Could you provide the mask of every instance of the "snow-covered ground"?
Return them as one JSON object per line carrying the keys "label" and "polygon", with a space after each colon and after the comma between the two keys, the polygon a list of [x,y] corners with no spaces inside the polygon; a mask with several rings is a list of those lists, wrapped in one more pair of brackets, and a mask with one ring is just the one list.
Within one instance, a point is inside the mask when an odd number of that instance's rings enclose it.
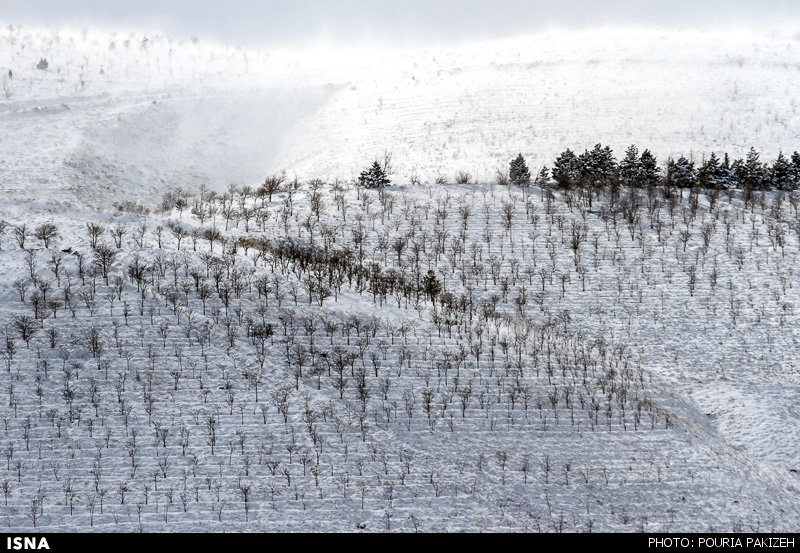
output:
{"label": "snow-covered ground", "polygon": [[[26,190],[48,190],[52,197],[105,199],[110,186],[114,195],[156,193],[168,184],[196,185],[203,182],[213,188],[257,182],[267,174],[283,170],[305,178],[352,179],[370,159],[392,152],[397,181],[408,182],[413,175],[426,182],[464,170],[478,180],[491,180],[513,152],[523,151],[533,165],[549,164],[564,147],[581,150],[602,141],[621,153],[631,142],[650,149],[662,160],[679,152],[699,157],[712,150],[741,155],[754,145],[770,157],[797,149],[800,112],[795,92],[800,86],[800,41],[793,37],[761,35],[749,31],[712,33],[639,30],[552,31],[536,35],[435,49],[331,47],[312,45],[301,51],[252,51],[143,33],[111,34],[16,28],[0,31],[0,68],[14,71],[14,79],[3,78],[5,95],[0,101],[3,130],[0,147],[5,189],[15,198],[26,198]],[[46,72],[34,68],[41,56],[50,62]]]}
{"label": "snow-covered ground", "polygon": [[[752,144],[769,155],[798,149],[800,120],[792,93],[800,84],[800,41],[745,33],[573,31],[423,50],[338,48],[259,52],[145,34],[75,33],[13,27],[0,30],[0,127],[0,220],[9,225],[0,236],[0,322],[17,349],[1,366],[0,442],[6,467],[0,474],[0,524],[12,529],[185,530],[233,529],[378,530],[798,530],[800,452],[797,197],[766,193],[748,203],[741,195],[661,197],[599,195],[590,209],[578,194],[492,186],[494,172],[521,150],[534,168],[567,146],[580,150],[602,140],[620,153],[631,141],[659,156],[715,150],[740,154]],[[392,153],[393,180],[402,186],[417,176],[424,184],[364,193],[346,183],[372,159]],[[341,264],[319,265],[278,253],[283,239],[314,246],[316,253],[348,250]],[[103,224],[99,242],[115,252],[108,279],[78,266],[95,258],[86,223]],[[413,283],[430,268],[459,303],[436,305],[414,292]],[[37,288],[44,307],[29,348],[10,322],[30,313]],[[163,193],[179,187],[192,192],[184,209],[156,210]],[[274,325],[261,360],[249,331],[257,320]],[[266,175],[284,170],[289,178],[273,196],[254,192]],[[479,184],[439,186],[425,182],[467,170]],[[47,221],[60,231],[49,247],[29,234]],[[138,283],[131,273],[137,259],[148,267]],[[228,245],[206,239],[216,227]],[[337,289],[315,298],[320,282]],[[290,184],[323,177],[328,184]],[[15,237],[26,224],[25,247]],[[132,202],[150,210],[134,214]]]}

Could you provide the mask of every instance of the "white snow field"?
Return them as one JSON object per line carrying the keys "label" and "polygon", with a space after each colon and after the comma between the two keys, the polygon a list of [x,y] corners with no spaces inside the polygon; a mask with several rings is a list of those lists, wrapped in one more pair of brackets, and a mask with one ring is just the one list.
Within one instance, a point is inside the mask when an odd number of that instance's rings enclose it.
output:
{"label": "white snow field", "polygon": [[[506,166],[511,152],[523,152],[533,167],[550,163],[566,146],[580,151],[602,141],[620,154],[633,142],[662,158],[680,153],[697,156],[723,150],[740,157],[753,145],[769,157],[797,149],[800,108],[795,92],[800,85],[800,42],[795,38],[761,36],[747,32],[711,33],[642,30],[558,31],[500,41],[417,51],[397,48],[339,48],[310,45],[303,51],[251,51],[140,33],[73,33],[14,27],[0,33],[2,73],[12,68],[14,79],[3,78],[5,97],[0,98],[4,130],[0,150],[11,196],[25,198],[30,185],[51,191],[53,197],[108,199],[107,187],[113,187],[114,195],[158,195],[168,185],[213,187],[259,182],[265,175],[284,170],[304,178],[352,179],[370,159],[391,151],[398,180],[408,182],[412,175],[425,182],[463,170],[482,181],[493,180],[496,170]],[[50,62],[46,72],[34,68],[40,56]]]}
{"label": "white snow field", "polygon": [[[553,32],[481,44],[415,50],[308,47],[305,51],[254,51],[140,33],[69,32],[11,26],[0,31],[0,324],[0,526],[15,531],[628,531],[800,531],[800,311],[800,195],[622,189],[619,194],[493,185],[494,175],[520,150],[534,169],[564,150],[609,143],[619,156],[631,142],[650,149],[662,160],[677,153],[725,151],[738,156],[754,145],[768,157],[800,148],[800,119],[793,93],[800,84],[800,41],[754,34],[627,31]],[[390,152],[393,185],[381,191],[360,189],[351,182],[365,166]],[[459,171],[471,173],[470,184],[433,184]]]}

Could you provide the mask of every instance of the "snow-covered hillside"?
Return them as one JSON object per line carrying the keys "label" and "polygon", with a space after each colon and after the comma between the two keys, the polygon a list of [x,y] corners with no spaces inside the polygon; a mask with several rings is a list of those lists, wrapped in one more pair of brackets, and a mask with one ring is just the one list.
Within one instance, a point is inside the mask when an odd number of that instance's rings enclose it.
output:
{"label": "snow-covered hillside", "polygon": [[[523,151],[535,165],[548,164],[565,147],[581,150],[598,142],[611,145],[619,155],[631,142],[650,149],[662,160],[679,152],[699,157],[712,150],[741,155],[752,145],[770,156],[799,148],[800,110],[794,93],[800,86],[800,42],[792,37],[764,36],[750,32],[560,31],[484,43],[425,49],[308,46],[304,51],[255,51],[190,41],[176,41],[157,34],[52,31],[14,27],[0,32],[0,68],[13,70],[14,78],[3,77],[5,96],[0,100],[3,134],[0,145],[4,192],[14,198],[27,198],[27,190],[47,190],[51,199],[106,201],[113,196],[156,196],[165,186],[205,184],[214,189],[260,181],[268,173],[284,170],[301,178],[352,179],[370,159],[392,152],[396,181],[405,183],[415,176],[423,182],[467,170],[475,180],[490,181],[514,152]],[[35,69],[40,57],[48,59],[48,70]]]}
{"label": "snow-covered hillside", "polygon": [[[305,51],[253,51],[151,34],[75,33],[13,27],[0,30],[0,128],[0,451],[0,526],[15,530],[173,531],[256,530],[796,531],[800,530],[799,289],[800,203],[797,193],[623,188],[617,191],[493,185],[494,173],[521,150],[534,168],[567,146],[580,150],[602,140],[620,153],[632,141],[660,156],[726,150],[738,156],[752,144],[769,156],[798,148],[800,120],[793,94],[800,84],[800,41],[744,33],[554,32],[487,43],[424,49],[309,46]],[[389,153],[395,187],[366,191],[351,182],[366,164]],[[431,181],[469,171],[473,183],[442,186]]]}

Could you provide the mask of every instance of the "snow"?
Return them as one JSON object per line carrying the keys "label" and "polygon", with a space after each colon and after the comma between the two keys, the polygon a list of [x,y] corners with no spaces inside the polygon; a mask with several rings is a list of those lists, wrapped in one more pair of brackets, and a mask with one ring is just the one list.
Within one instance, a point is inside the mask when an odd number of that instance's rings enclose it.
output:
{"label": "snow", "polygon": [[[356,178],[366,161],[392,152],[397,179],[407,183],[412,175],[429,182],[463,169],[479,180],[490,180],[512,152],[521,151],[533,167],[550,163],[566,146],[581,151],[599,141],[612,146],[619,157],[632,142],[649,149],[660,159],[681,153],[699,158],[713,150],[742,155],[754,144],[770,157],[797,149],[800,115],[793,92],[800,84],[800,44],[796,39],[742,32],[711,33],[645,30],[553,31],[536,35],[432,49],[364,48],[310,45],[304,50],[250,51],[203,42],[175,41],[161,35],[82,33],[13,27],[2,34],[4,57],[0,65],[14,69],[14,79],[5,79],[11,97],[0,99],[6,138],[0,144],[0,153],[11,183],[34,181],[58,194],[90,181],[104,185],[120,181],[126,191],[134,181],[154,190],[179,175],[221,189],[231,183],[258,182],[266,174],[284,170],[304,178]],[[34,68],[39,57],[47,57],[51,65],[46,72]]]}
{"label": "snow", "polygon": [[[733,192],[712,203],[702,194],[693,213],[689,193],[649,209],[644,191],[640,219],[631,227],[599,197],[591,211],[571,194],[493,186],[494,172],[522,151],[533,174],[567,146],[579,151],[601,141],[620,155],[632,141],[664,161],[668,155],[728,151],[738,156],[754,145],[768,157],[797,148],[800,119],[792,93],[800,84],[798,40],[738,32],[558,31],[489,42],[426,49],[311,46],[302,51],[255,51],[141,33],[76,32],[14,27],[0,31],[0,71],[13,70],[0,103],[0,220],[12,225],[0,236],[0,319],[18,344],[11,370],[1,369],[0,448],[14,448],[0,477],[11,485],[7,502],[0,496],[0,525],[15,530],[141,531],[254,530],[555,531],[798,530],[800,433],[797,313],[798,207],[774,192],[752,205]],[[199,230],[215,225],[227,236],[356,247],[355,234],[363,227],[367,260],[410,275],[415,241],[427,241],[421,263],[434,269],[447,290],[497,305],[502,316],[487,320],[482,355],[468,352],[477,330],[437,329],[434,306],[388,295],[384,300],[350,282],[320,307],[307,299],[303,271],[240,250],[226,257],[249,279],[278,277],[284,293],[267,295],[266,318],[275,325],[257,393],[243,371],[259,368],[252,342],[240,334],[230,349],[226,310],[215,292],[204,306],[192,286],[183,306],[170,305],[171,287],[192,283],[189,268],[205,274],[209,241],[186,237],[180,246],[165,225],[171,220]],[[330,375],[294,377],[281,321],[288,314],[342,321],[356,314],[382,321],[374,336],[309,330],[297,321],[289,333],[303,347],[362,349],[369,396],[363,408],[351,373],[343,398]],[[75,316],[63,307],[41,324],[58,332],[63,348],[51,348],[40,330],[28,349],[10,327],[14,315],[30,311],[11,284],[29,277],[29,255],[55,294],[64,290],[49,266],[60,258],[75,290]],[[87,222],[127,228],[110,276],[123,279],[117,300],[98,276],[95,304],[78,297],[93,287],[78,277],[76,251],[91,259]],[[155,206],[168,189],[227,191],[235,184],[233,206],[267,214],[261,223],[216,215],[202,221],[188,209],[159,212]],[[523,326],[516,314],[524,287],[526,325],[555,352],[552,366],[529,339],[518,374],[499,345]],[[290,181],[325,178],[319,221],[313,211],[314,186],[285,187],[269,201],[235,193],[283,170]],[[389,152],[395,187],[366,193],[344,184]],[[48,220],[62,233],[48,252],[33,236],[21,250],[13,231],[25,223],[29,231]],[[136,257],[164,269],[143,297],[125,270]],[[588,405],[549,404],[552,391],[576,390],[598,404],[596,413]],[[252,285],[230,307],[255,316],[262,299]],[[571,227],[587,224],[587,238],[579,249],[585,283],[568,240]],[[433,180],[467,170],[480,184],[436,186]],[[86,347],[87,330],[99,327],[106,349],[96,360]],[[287,420],[276,408],[272,395],[291,387]],[[509,401],[518,386],[532,395],[528,409]],[[214,453],[206,435],[208,416],[219,423]],[[463,349],[467,356],[442,377],[442,364]],[[475,386],[462,417],[459,397],[468,380]],[[149,207],[147,214],[114,209],[122,201]],[[431,419],[423,412],[424,390],[434,394]],[[577,351],[588,351],[592,368],[578,368]],[[44,505],[34,522],[30,506],[42,492]],[[709,222],[715,225],[707,248],[700,233]],[[253,486],[245,513],[241,483]],[[410,419],[403,408],[412,395],[417,403]],[[68,389],[76,390],[75,410],[64,399]],[[152,421],[169,429],[164,444]],[[445,251],[434,253],[437,236],[445,237]],[[41,56],[50,62],[47,72],[34,68]],[[688,288],[690,267],[698,276],[695,290]],[[123,300],[131,306],[130,321],[122,319]],[[463,228],[460,212],[468,206],[470,223]],[[98,408],[92,403],[91,380],[97,384]],[[451,253],[463,231],[465,250]],[[185,453],[180,428],[191,430]],[[502,225],[507,205],[512,215],[509,229]],[[513,280],[505,298],[501,278]],[[317,416],[309,432],[308,408]],[[102,464],[99,485],[91,472]],[[118,486],[129,484],[124,503]],[[108,230],[100,241],[114,245]]]}

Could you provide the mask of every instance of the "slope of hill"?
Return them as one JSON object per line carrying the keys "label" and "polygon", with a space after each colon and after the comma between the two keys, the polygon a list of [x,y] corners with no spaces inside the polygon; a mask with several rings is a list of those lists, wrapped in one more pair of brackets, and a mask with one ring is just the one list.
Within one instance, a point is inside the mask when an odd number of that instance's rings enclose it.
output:
{"label": "slope of hill", "polygon": [[[251,52],[148,35],[73,34],[13,28],[0,35],[5,96],[0,105],[0,335],[0,444],[7,466],[0,470],[0,525],[15,530],[259,530],[798,531],[800,449],[797,266],[800,250],[797,194],[624,189],[619,194],[476,184],[443,186],[423,183],[461,169],[484,181],[521,149],[536,165],[565,147],[584,148],[602,139],[618,151],[632,141],[658,154],[756,146],[770,154],[796,148],[798,116],[790,92],[800,79],[796,41],[739,34],[647,33],[558,33],[448,49],[373,52],[371,58],[352,58],[353,50]],[[397,184],[417,176],[423,184],[367,191],[347,183],[370,160],[390,151]],[[284,182],[258,183],[280,169],[289,172]]]}
{"label": "slope of hill", "polygon": [[[781,288],[800,250],[796,238],[784,234],[783,248],[752,231],[796,216],[796,202],[743,203],[736,195],[710,204],[693,195],[649,207],[640,192],[639,220],[615,218],[614,199],[600,194],[589,212],[581,196],[494,186],[416,187],[378,192],[322,185],[269,191],[233,190],[224,195],[187,198],[189,206],[145,214],[68,212],[48,218],[60,231],[49,246],[30,235],[20,248],[16,223],[0,254],[3,315],[1,384],[8,395],[2,418],[4,525],[16,530],[86,528],[105,531],[236,530],[516,530],[539,531],[798,530],[797,413],[796,287]],[[430,266],[442,289],[431,302],[427,287],[417,288]]]}
{"label": "slope of hill", "polygon": [[[115,196],[153,194],[180,180],[186,187],[202,183],[217,189],[260,181],[265,174],[285,170],[302,178],[351,179],[368,160],[392,152],[396,179],[406,183],[413,175],[425,182],[466,170],[477,180],[491,180],[513,152],[523,151],[535,165],[551,163],[556,153],[567,147],[580,150],[600,141],[620,152],[632,142],[651,149],[662,160],[671,155],[725,150],[737,155],[754,145],[770,156],[797,149],[800,115],[793,91],[800,87],[800,43],[795,39],[740,33],[621,31],[561,31],[485,43],[424,50],[374,49],[308,47],[307,51],[250,51],[210,44],[174,41],[161,35],[74,33],[14,27],[0,34],[0,66],[14,70],[14,79],[3,78],[5,98],[0,98],[0,116],[7,134],[0,144],[5,193],[21,198],[44,187],[53,197],[106,199],[109,187]],[[50,62],[47,71],[34,68],[41,57]],[[91,196],[98,184],[102,194]]]}

